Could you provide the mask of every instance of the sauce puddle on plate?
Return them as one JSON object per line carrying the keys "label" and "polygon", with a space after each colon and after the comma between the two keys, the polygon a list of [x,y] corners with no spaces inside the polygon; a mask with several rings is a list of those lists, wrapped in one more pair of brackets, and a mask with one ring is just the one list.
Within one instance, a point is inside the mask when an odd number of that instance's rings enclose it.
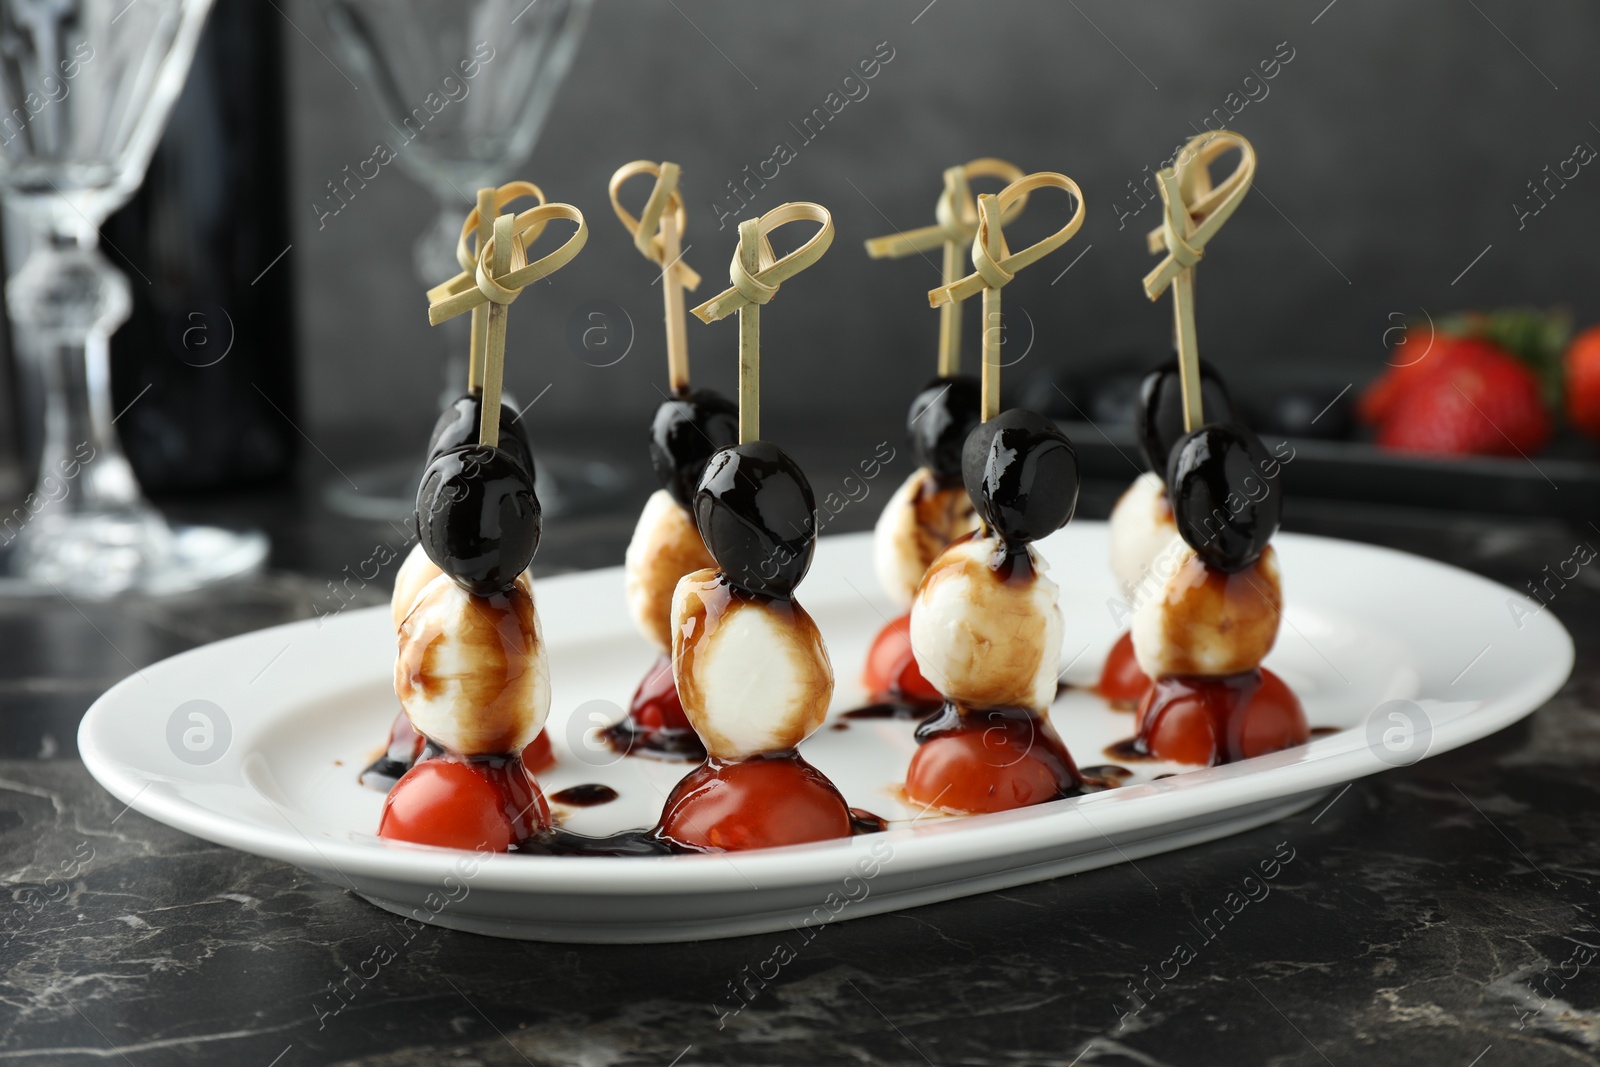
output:
{"label": "sauce puddle on plate", "polygon": [[611,802],[619,796],[616,790],[606,785],[595,783],[585,783],[566,788],[550,795],[548,799],[554,803],[577,807],[592,807]]}

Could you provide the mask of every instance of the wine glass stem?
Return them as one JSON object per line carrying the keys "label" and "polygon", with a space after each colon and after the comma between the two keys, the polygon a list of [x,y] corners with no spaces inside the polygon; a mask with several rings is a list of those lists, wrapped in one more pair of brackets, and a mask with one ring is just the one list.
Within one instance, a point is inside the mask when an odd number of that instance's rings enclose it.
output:
{"label": "wine glass stem", "polygon": [[36,493],[67,513],[132,511],[145,507],[137,480],[119,445],[112,410],[109,358],[109,333],[128,316],[131,304],[128,283],[97,251],[92,226],[67,231],[52,227],[7,286],[8,305],[22,347],[37,359],[44,388],[44,438]]}
{"label": "wine glass stem", "polygon": [[141,495],[134,473],[121,450],[112,420],[108,337],[103,331],[92,331],[79,343],[49,343],[41,366],[46,396],[44,435],[38,485],[47,497],[58,483],[70,486],[58,506],[73,512],[132,509],[141,505]]}

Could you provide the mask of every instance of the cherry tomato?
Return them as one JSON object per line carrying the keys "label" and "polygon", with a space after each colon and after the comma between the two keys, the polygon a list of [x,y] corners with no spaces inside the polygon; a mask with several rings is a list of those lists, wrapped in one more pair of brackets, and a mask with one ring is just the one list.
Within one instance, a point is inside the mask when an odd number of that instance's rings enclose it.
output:
{"label": "cherry tomato", "polygon": [[912,703],[936,706],[942,703],[943,697],[922,675],[913,654],[909,636],[910,615],[906,614],[894,619],[880,630],[870,649],[863,676],[863,685],[875,699],[892,698]]}
{"label": "cherry tomato", "polygon": [[553,765],[555,761],[548,732],[542,731],[522,751],[521,758],[524,766],[530,774],[544,770]]}
{"label": "cherry tomato", "polygon": [[1277,751],[1307,742],[1310,734],[1301,704],[1280,678],[1269,671],[1260,670],[1222,677],[1175,677],[1159,679],[1140,707],[1140,732],[1150,753],[1158,758],[1199,765],[1216,765]]}
{"label": "cherry tomato", "polygon": [[957,719],[946,715],[950,725],[937,725],[923,737],[907,771],[906,794],[913,803],[940,811],[971,814],[1008,810],[1056,799],[1074,792],[1082,782],[1068,753],[1053,729],[1036,715],[1020,710],[956,713]]}
{"label": "cherry tomato", "polygon": [[1262,683],[1252,695],[1245,709],[1240,743],[1243,759],[1268,753],[1306,743],[1311,735],[1303,706],[1285,683],[1270,670],[1261,669]]}
{"label": "cherry tomato", "polygon": [[380,837],[442,847],[502,852],[550,825],[548,808],[536,784],[515,758],[493,761],[466,761],[448,756],[420,761],[403,776],[387,796],[378,832]]}
{"label": "cherry tomato", "polygon": [[1150,688],[1151,682],[1139,667],[1134,651],[1130,632],[1126,632],[1118,640],[1107,657],[1096,691],[1113,706],[1123,710],[1135,710]]}
{"label": "cherry tomato", "polygon": [[680,781],[668,798],[659,827],[661,835],[682,845],[709,850],[738,851],[847,837],[852,832],[850,811],[841,794],[826,777],[795,754],[730,761],[708,760]]}
{"label": "cherry tomato", "polygon": [[664,729],[688,730],[692,728],[683,710],[675,683],[671,657],[663,654],[655,663],[640,684],[633,697],[629,714],[636,731],[649,735]]}
{"label": "cherry tomato", "polygon": [[403,709],[396,716],[391,726],[387,751],[389,758],[408,763],[414,762],[420,755],[426,743],[426,739],[415,730]]}
{"label": "cherry tomato", "polygon": [[[1229,691],[1218,686],[1188,684],[1197,680],[1162,678],[1148,691],[1140,708],[1141,734],[1151,755],[1159,759],[1198,765],[1212,765],[1226,760],[1217,758],[1224,753],[1219,736],[1221,726],[1228,719]],[[1184,683],[1181,688],[1172,683]]]}

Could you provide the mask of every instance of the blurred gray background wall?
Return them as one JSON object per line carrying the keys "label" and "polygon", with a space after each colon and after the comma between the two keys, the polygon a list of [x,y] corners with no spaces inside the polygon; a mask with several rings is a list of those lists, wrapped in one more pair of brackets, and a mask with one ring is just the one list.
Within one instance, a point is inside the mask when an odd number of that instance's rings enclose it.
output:
{"label": "blurred gray background wall", "polygon": [[[1151,264],[1142,236],[1158,219],[1131,191],[1216,110],[1249,137],[1260,155],[1256,188],[1210,249],[1198,279],[1201,351],[1239,379],[1310,368],[1359,383],[1378,371],[1391,314],[1508,303],[1567,304],[1581,323],[1596,320],[1590,241],[1600,227],[1600,172],[1580,171],[1533,217],[1531,188],[1585,141],[1600,147],[1593,54],[1600,37],[1600,5],[1470,0],[1115,3],[1110,0],[908,0],[754,3],[729,0],[601,0],[525,176],[586,212],[593,236],[577,262],[514,307],[507,385],[526,399],[549,387],[533,425],[642,421],[659,401],[665,378],[658,289],[607,205],[606,181],[615,167],[637,157],[680,161],[690,208],[687,258],[706,278],[701,299],[723,287],[737,217],[718,228],[717,202],[731,208],[727,185],[787,140],[798,152],[739,218],[804,198],[832,209],[838,241],[820,264],[787,285],[764,319],[764,404],[770,420],[894,425],[932,364],[937,322],[924,294],[937,281],[936,256],[874,263],[861,251],[863,238],[930,223],[943,167],[985,154],[1072,175],[1086,192],[1088,218],[1078,238],[1006,289],[1006,308],[1031,320],[1037,339],[1006,384],[1054,366],[1083,367],[1129,352],[1139,364],[1168,350],[1170,308],[1144,300],[1139,280]],[[411,267],[413,238],[434,216],[430,196],[392,167],[319,232],[313,204],[344,165],[364,159],[388,129],[335,65],[343,63],[312,0],[285,5],[293,103],[291,176],[306,425],[312,433],[360,424],[426,425],[444,383],[441,339],[430,331]],[[566,343],[566,322],[581,305],[602,298],[626,309],[638,332],[627,359],[597,368]],[[886,48],[893,58],[810,144],[793,130],[861,61]],[[736,327],[689,324],[697,380],[732,387]],[[1066,203],[1041,198],[1016,241],[1054,225]],[[1276,77],[1263,82],[1259,64],[1277,58]]]}

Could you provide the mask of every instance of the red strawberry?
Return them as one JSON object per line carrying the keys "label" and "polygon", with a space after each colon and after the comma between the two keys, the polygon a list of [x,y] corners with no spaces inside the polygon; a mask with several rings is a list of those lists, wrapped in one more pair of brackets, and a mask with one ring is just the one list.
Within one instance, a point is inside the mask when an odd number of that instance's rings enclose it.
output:
{"label": "red strawberry", "polygon": [[1383,422],[1400,396],[1412,385],[1435,370],[1463,340],[1454,336],[1430,331],[1411,330],[1391,350],[1384,373],[1367,387],[1358,399],[1357,412],[1362,421],[1373,424]]}
{"label": "red strawberry", "polygon": [[1549,439],[1552,426],[1542,400],[1539,379],[1527,365],[1484,341],[1462,341],[1451,347],[1449,357],[1437,361],[1433,371],[1422,373],[1393,402],[1379,427],[1377,441],[1382,447],[1404,451],[1452,455],[1529,455],[1538,451]]}
{"label": "red strawberry", "polygon": [[1574,339],[1565,356],[1565,390],[1567,415],[1572,424],[1585,433],[1600,437],[1600,325],[1584,331]]}

